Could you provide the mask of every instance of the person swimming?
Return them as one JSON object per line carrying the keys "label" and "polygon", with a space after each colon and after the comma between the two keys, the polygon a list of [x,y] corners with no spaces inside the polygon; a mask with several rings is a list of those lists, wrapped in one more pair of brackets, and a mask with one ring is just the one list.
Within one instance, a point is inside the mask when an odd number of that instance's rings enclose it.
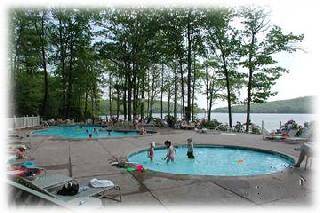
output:
{"label": "person swimming", "polygon": [[193,159],[194,159],[193,151],[193,147],[192,138],[188,138],[187,141],[187,150],[188,148],[187,154],[188,158]]}
{"label": "person swimming", "polygon": [[167,164],[169,161],[174,162],[175,157],[175,153],[176,151],[173,145],[172,146],[172,142],[167,140],[167,141],[164,142],[164,143],[168,150],[167,153],[166,158],[165,156],[164,160],[167,160]]}
{"label": "person swimming", "polygon": [[155,142],[151,142],[153,143],[150,143],[150,147],[148,153],[148,159],[149,157],[151,161],[153,161],[154,155]]}
{"label": "person swimming", "polygon": [[140,130],[139,134],[141,135],[145,135],[147,133],[144,127],[143,126]]}

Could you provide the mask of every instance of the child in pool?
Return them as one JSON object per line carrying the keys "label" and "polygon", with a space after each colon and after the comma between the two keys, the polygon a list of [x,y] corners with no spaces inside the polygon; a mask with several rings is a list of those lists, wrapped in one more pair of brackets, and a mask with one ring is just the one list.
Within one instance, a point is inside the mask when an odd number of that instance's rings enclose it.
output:
{"label": "child in pool", "polygon": [[167,140],[167,141],[164,142],[164,143],[168,150],[167,153],[166,158],[165,156],[164,160],[167,160],[167,164],[169,161],[174,162],[175,156],[175,149],[173,145],[172,146],[172,142]]}
{"label": "child in pool", "polygon": [[145,135],[146,133],[146,131],[144,127],[143,126],[140,130],[139,134],[141,135]]}
{"label": "child in pool", "polygon": [[151,161],[153,161],[154,155],[155,142],[151,142],[153,143],[150,143],[150,148],[148,152],[148,157],[149,157]]}
{"label": "child in pool", "polygon": [[187,154],[188,158],[193,159],[194,159],[193,151],[193,147],[192,138],[188,138],[187,141],[187,150],[188,148]]}

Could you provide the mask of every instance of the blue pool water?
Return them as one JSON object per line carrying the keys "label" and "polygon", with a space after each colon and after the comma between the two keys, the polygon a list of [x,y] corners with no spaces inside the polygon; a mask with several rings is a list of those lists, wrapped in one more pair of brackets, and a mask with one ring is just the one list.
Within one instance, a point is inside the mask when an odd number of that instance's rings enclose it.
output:
{"label": "blue pool water", "polygon": [[[80,139],[89,138],[89,134],[92,134],[92,138],[98,138],[117,137],[121,137],[134,136],[138,135],[138,132],[134,131],[110,131],[110,135],[109,135],[107,130],[106,129],[101,127],[85,126],[82,127],[78,126],[71,126],[69,127],[50,127],[46,129],[33,131],[32,133],[33,135],[50,136],[56,136],[60,137],[69,138]],[[96,133],[94,132],[94,128],[96,128]]]}
{"label": "blue pool water", "polygon": [[275,173],[285,169],[293,164],[293,159],[275,154],[247,149],[240,149],[224,147],[194,147],[194,153],[195,159],[188,159],[186,155],[187,151],[187,147],[178,147],[176,150],[176,157],[175,162],[166,163],[166,161],[161,159],[166,156],[166,149],[155,149],[155,157],[152,163],[147,156],[147,152],[146,150],[130,155],[128,159],[131,162],[142,164],[146,168],[155,171],[167,173],[178,174],[205,175],[228,176],[239,176],[258,175]]}

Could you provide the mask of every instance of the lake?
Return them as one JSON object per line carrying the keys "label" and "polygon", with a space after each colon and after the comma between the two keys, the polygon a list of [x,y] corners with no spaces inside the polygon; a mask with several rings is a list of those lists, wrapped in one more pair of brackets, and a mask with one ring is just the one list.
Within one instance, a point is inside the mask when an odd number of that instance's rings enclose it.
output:
{"label": "lake", "polygon": [[[313,120],[313,114],[287,114],[265,113],[252,113],[250,114],[251,118],[251,121],[259,126],[263,125],[262,124],[262,121],[264,121],[264,125],[266,129],[270,131],[273,130],[278,129],[280,126],[280,121],[282,125],[283,124],[289,120],[294,119],[298,124],[303,126],[304,122],[308,122]],[[211,114],[211,119],[215,119],[223,123],[228,123],[228,113],[216,113],[216,112]],[[246,113],[233,113],[232,115],[233,125],[235,125],[237,121],[240,121],[241,123],[245,123],[246,119]],[[199,113],[195,116],[200,119],[205,118],[206,118],[206,113]],[[153,113],[153,117],[156,118],[160,118],[160,113]],[[179,113],[177,114],[178,118],[181,118],[181,114]],[[101,116],[102,119],[106,116]],[[163,114],[163,118],[165,115],[167,114]]]}

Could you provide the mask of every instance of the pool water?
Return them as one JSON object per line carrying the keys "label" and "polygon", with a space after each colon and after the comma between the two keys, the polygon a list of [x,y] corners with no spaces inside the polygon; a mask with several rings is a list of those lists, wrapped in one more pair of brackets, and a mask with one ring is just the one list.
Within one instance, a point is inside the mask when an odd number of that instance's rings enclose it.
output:
{"label": "pool water", "polygon": [[[60,137],[69,138],[80,139],[89,138],[89,134],[92,134],[92,138],[98,138],[119,137],[123,137],[134,136],[138,135],[138,132],[134,131],[110,131],[110,135],[109,133],[106,129],[101,127],[87,126],[72,126],[68,127],[50,127],[46,129],[33,131],[32,133],[33,135],[50,136],[56,136]],[[94,132],[94,127],[96,130],[96,132]]]}
{"label": "pool water", "polygon": [[288,157],[261,151],[257,151],[250,149],[241,149],[225,147],[194,147],[194,159],[188,159],[186,154],[187,152],[187,147],[178,147],[176,150],[176,157],[174,162],[167,163],[163,158],[166,156],[166,149],[155,149],[155,157],[153,161],[147,158],[147,152],[146,150],[133,154],[128,157],[129,162],[132,162],[141,164],[146,168],[155,171],[174,174],[207,175],[224,176],[243,176],[269,174],[279,172],[290,166],[294,163],[294,160]]}

